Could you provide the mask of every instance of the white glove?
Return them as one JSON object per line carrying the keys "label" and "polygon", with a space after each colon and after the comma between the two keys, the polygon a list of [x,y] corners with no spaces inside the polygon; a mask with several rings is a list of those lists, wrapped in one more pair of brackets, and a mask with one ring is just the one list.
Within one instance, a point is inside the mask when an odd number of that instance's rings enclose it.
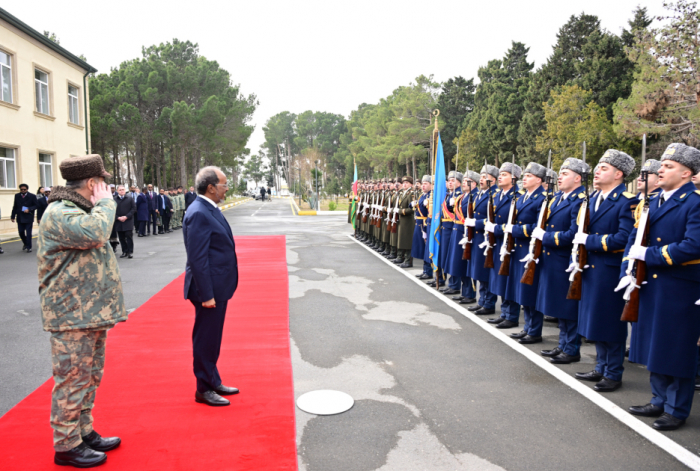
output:
{"label": "white glove", "polygon": [[494,233],[496,225],[490,222],[485,222],[485,230],[490,233]]}
{"label": "white glove", "polygon": [[472,218],[466,218],[465,221],[465,225],[469,227],[475,227],[476,223],[476,219]]}
{"label": "white glove", "polygon": [[507,233],[512,234],[513,226],[512,224],[506,224],[505,229],[504,227],[504,232]]}
{"label": "white glove", "polygon": [[415,207],[416,202],[414,201],[413,201],[410,203],[411,207]]}
{"label": "white glove", "polygon": [[422,232],[422,236],[424,240],[427,240],[427,234],[426,232]]}
{"label": "white glove", "polygon": [[400,210],[400,208],[394,208],[393,212],[398,214]]}
{"label": "white glove", "polygon": [[451,197],[449,201],[450,206],[451,205],[454,205],[455,198],[453,197]]}
{"label": "white glove", "polygon": [[646,250],[647,252],[647,247],[645,247],[637,245],[633,245],[630,249],[629,253],[629,257],[635,259],[643,261],[645,260]]}
{"label": "white glove", "polygon": [[574,237],[573,242],[575,244],[583,245],[585,246],[587,240],[588,234],[584,233],[579,233],[577,232]]}
{"label": "white glove", "polygon": [[538,227],[533,230],[532,238],[533,237],[541,241],[542,240],[545,233],[546,232],[542,229]]}

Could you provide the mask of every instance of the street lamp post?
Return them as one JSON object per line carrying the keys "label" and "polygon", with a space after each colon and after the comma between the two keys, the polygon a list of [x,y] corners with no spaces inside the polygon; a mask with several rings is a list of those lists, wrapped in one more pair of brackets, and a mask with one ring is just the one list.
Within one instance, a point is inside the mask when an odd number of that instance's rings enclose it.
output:
{"label": "street lamp post", "polygon": [[315,184],[316,188],[317,206],[317,211],[320,210],[320,197],[318,189],[318,161],[316,161]]}

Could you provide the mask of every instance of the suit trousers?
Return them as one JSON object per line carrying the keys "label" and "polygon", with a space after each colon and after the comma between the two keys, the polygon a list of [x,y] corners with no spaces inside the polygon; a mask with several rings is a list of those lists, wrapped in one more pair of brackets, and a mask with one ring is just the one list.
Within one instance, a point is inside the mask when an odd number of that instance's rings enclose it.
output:
{"label": "suit trousers", "polygon": [[150,235],[151,229],[151,224],[153,229],[153,234],[157,234],[157,214],[154,210],[150,210],[149,213],[149,220],[147,226],[148,232]]}
{"label": "suit trousers", "polygon": [[133,253],[133,231],[129,230],[130,231],[117,231],[118,236],[120,244],[122,249],[122,253]]}
{"label": "suit trousers", "polygon": [[626,343],[608,342],[596,341],[595,345],[597,354],[597,362],[595,370],[610,379],[621,382],[624,369],[624,358],[626,347]]}
{"label": "suit trousers", "polygon": [[[559,338],[559,348],[565,353],[569,355],[575,356],[580,354],[581,336],[578,332],[578,320],[560,319],[557,320],[560,331]],[[617,378],[609,377],[611,379],[618,380]],[[620,371],[620,378],[623,371]],[[624,354],[624,348],[623,350],[623,356]]]}
{"label": "suit trousers", "polygon": [[193,345],[193,367],[196,380],[197,391],[201,393],[215,389],[221,385],[222,381],[217,368],[217,362],[219,357],[225,318],[228,301],[217,301],[215,308],[204,308],[201,303],[191,301],[195,308],[195,320],[192,337]]}
{"label": "suit trousers", "polygon": [[502,302],[501,305],[501,313],[500,317],[504,319],[508,320],[512,322],[519,323],[520,311],[520,305],[514,301],[507,300],[503,297],[501,297]]}
{"label": "suit trousers", "polygon": [[651,372],[650,377],[652,396],[651,403],[659,407],[663,407],[665,412],[679,419],[685,419],[689,416],[694,395],[694,388],[695,382],[694,378],[683,378]]}
{"label": "suit trousers", "polygon": [[465,298],[472,299],[476,298],[476,294],[473,283],[473,280],[469,277],[461,276],[461,296]]}
{"label": "suit trousers", "polygon": [[450,275],[448,281],[448,287],[451,289],[461,291],[461,277],[455,276]]}
{"label": "suit trousers", "polygon": [[19,234],[24,246],[30,249],[32,248],[32,235],[33,223],[18,223],[18,230]]}
{"label": "suit trousers", "polygon": [[524,322],[524,331],[529,335],[533,337],[541,337],[542,333],[543,323],[544,317],[543,313],[536,310],[534,306],[523,306]]}
{"label": "suit trousers", "polygon": [[480,281],[479,284],[479,297],[478,304],[486,309],[494,309],[497,300],[497,296],[489,291],[488,286],[488,282]]}
{"label": "suit trousers", "polygon": [[168,213],[167,210],[163,210],[162,214],[161,215],[162,228],[164,232],[167,232],[169,229],[170,222],[172,214],[173,213]]}
{"label": "suit trousers", "polygon": [[142,236],[146,235],[146,227],[148,223],[148,221],[140,221],[142,220],[138,221],[138,233]]}

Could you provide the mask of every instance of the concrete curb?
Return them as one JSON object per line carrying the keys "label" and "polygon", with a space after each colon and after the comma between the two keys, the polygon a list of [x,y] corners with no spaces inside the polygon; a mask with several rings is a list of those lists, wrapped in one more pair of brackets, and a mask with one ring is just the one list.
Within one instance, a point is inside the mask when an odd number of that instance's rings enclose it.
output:
{"label": "concrete curb", "polygon": [[243,200],[242,200],[232,203],[227,204],[219,207],[222,211],[229,209],[233,207],[244,203],[252,200],[252,198],[248,198]]}

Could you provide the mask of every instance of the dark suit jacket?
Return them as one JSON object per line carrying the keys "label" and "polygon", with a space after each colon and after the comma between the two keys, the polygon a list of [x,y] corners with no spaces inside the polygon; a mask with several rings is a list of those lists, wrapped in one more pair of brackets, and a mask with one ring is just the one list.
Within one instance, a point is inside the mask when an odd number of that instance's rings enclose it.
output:
{"label": "dark suit jacket", "polygon": [[[16,219],[17,222],[25,224],[34,222],[34,213],[38,208],[38,204],[36,196],[28,191],[24,198],[22,196],[20,192],[15,195],[14,203],[11,215],[11,219]],[[24,213],[22,210],[23,205],[29,209],[29,213]]]}
{"label": "dark suit jacket", "polygon": [[148,221],[149,217],[149,206],[147,197],[144,194],[140,193],[137,198],[136,206],[137,210],[137,219],[140,221]]}
{"label": "dark suit jacket", "polygon": [[44,196],[43,195],[37,197],[37,220],[40,222],[43,215],[45,211],[48,206],[48,199]]}
{"label": "dark suit jacket", "polygon": [[[130,195],[126,194],[122,200],[118,194],[114,199],[117,204],[114,226],[116,231],[132,231],[134,227],[134,216],[136,212],[136,205],[133,199]],[[116,218],[126,216],[127,218],[123,223]]]}
{"label": "dark suit jacket", "polygon": [[197,194],[195,193],[188,192],[186,193],[185,194],[185,200],[186,210],[197,198]]}
{"label": "dark suit jacket", "polygon": [[[161,216],[165,215],[168,217],[172,216],[171,210],[173,209],[171,200],[168,195],[158,195],[157,200],[157,204],[156,208],[159,212]],[[163,208],[163,200],[165,200],[165,211]]]}
{"label": "dark suit jacket", "polygon": [[144,194],[148,203],[148,209],[149,211],[153,211],[159,208],[157,208],[158,198],[159,194],[158,193],[154,191],[152,197],[149,191]]}
{"label": "dark suit jacket", "polygon": [[202,198],[198,197],[191,205],[185,216],[182,229],[187,255],[186,275],[184,289],[184,297],[194,302],[204,302],[213,298],[217,301],[228,301],[233,295],[238,285],[238,274],[235,244],[230,226],[219,209]]}

